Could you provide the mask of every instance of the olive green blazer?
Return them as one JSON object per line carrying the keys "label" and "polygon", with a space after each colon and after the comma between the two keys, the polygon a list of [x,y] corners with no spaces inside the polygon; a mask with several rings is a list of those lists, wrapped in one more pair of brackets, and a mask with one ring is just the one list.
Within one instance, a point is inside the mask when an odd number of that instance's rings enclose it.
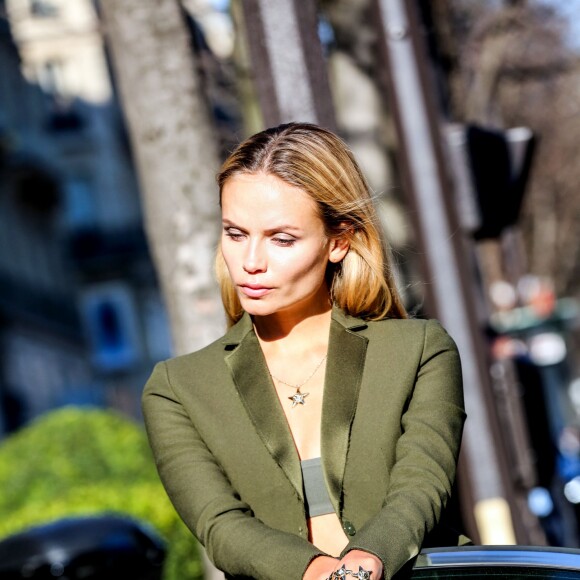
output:
{"label": "olive green blazer", "polygon": [[[299,458],[249,315],[245,315],[223,338],[197,352],[157,364],[144,390],[143,403],[145,422],[160,477],[180,516],[206,549],[211,560],[229,577],[279,580],[300,579],[311,560],[322,552],[309,543]],[[369,323],[333,308],[323,401],[321,434],[323,470],[333,506],[350,541],[344,552],[358,548],[375,554],[384,562],[384,578],[390,578],[417,555],[428,533],[434,530],[449,496],[454,478],[464,419],[460,362],[454,342],[436,321],[388,319]]]}

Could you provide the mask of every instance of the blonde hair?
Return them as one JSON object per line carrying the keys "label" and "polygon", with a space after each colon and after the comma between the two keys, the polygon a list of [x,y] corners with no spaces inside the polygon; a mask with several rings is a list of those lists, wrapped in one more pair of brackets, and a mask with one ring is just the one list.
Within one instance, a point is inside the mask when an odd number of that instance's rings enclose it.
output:
{"label": "blonde hair", "polygon": [[[221,196],[226,181],[235,175],[264,173],[275,176],[288,184],[299,188],[308,194],[317,205],[328,237],[348,236],[350,247],[344,259],[338,264],[328,264],[327,277],[332,301],[348,314],[370,320],[386,318],[406,318],[407,314],[395,284],[389,257],[369,188],[354,157],[344,142],[334,134],[316,125],[305,123],[289,123],[257,133],[240,144],[226,160],[217,176]],[[219,247],[216,258],[216,272],[228,321],[231,326],[241,318],[243,311]]]}

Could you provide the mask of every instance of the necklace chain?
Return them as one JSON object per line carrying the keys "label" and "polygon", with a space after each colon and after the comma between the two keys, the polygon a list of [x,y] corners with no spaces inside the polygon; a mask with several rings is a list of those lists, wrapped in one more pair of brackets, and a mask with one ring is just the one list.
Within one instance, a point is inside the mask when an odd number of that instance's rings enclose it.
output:
{"label": "necklace chain", "polygon": [[322,365],[326,359],[328,355],[324,355],[324,356],[321,360],[316,366],[312,372],[305,380],[298,384],[292,384],[285,381],[275,376],[270,372],[270,376],[277,381],[285,385],[298,390],[308,382],[316,373]]}

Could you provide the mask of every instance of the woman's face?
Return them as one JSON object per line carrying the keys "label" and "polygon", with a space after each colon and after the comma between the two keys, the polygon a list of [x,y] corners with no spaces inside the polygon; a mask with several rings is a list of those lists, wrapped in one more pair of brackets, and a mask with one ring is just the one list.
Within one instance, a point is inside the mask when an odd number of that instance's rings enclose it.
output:
{"label": "woman's face", "polygon": [[339,262],[348,251],[348,244],[341,240],[328,239],[314,201],[302,190],[287,184],[275,176],[260,173],[237,175],[228,179],[222,190],[222,226],[221,249],[226,264],[244,310],[255,316],[267,316],[273,314],[296,314],[328,305],[328,289],[325,282],[325,273],[329,261]]}

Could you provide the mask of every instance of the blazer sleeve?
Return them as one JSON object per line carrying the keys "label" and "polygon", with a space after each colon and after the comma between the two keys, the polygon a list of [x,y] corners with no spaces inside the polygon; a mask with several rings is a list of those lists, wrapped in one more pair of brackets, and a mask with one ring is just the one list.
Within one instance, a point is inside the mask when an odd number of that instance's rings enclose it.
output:
{"label": "blazer sleeve", "polygon": [[185,523],[205,548],[211,561],[228,575],[271,580],[284,580],[288,578],[301,578],[311,560],[322,553],[305,539],[269,527],[253,516],[250,506],[242,501],[200,436],[190,418],[171,387],[166,363],[158,363],[145,387],[142,402],[145,423],[151,447],[162,482],[175,508]]}
{"label": "blazer sleeve", "polygon": [[382,509],[361,528],[348,544],[342,555],[354,549],[363,550],[374,554],[382,560],[384,568],[384,578],[389,579],[401,569],[403,565],[418,554],[425,537],[435,526],[450,495],[456,472],[456,467],[465,417],[460,359],[455,344],[437,321],[426,321],[423,349],[414,389],[401,420],[402,433],[397,442],[395,452],[395,462],[390,475],[389,487]]}

